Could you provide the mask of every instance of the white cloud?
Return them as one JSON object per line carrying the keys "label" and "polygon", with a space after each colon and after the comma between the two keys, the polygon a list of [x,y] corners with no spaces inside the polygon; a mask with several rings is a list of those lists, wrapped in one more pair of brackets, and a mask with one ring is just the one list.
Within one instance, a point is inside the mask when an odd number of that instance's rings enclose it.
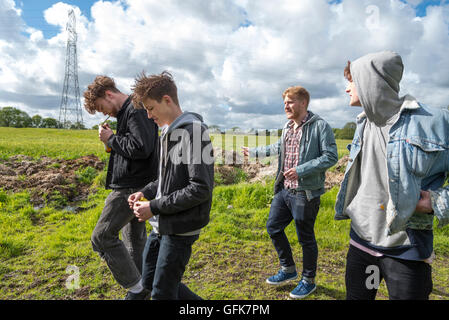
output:
{"label": "white cloud", "polygon": [[[8,21],[10,28],[8,34],[0,30],[0,105],[13,104],[39,112],[53,112],[55,119],[59,114],[59,106],[64,74],[67,10],[73,7],[77,19],[80,90],[84,90],[97,74],[106,74],[114,77],[122,91],[129,93],[134,77],[143,70],[149,73],[158,73],[165,69],[171,71],[178,85],[180,100],[183,109],[201,113],[208,123],[228,127],[276,128],[282,126],[285,120],[281,95],[286,87],[299,84],[309,89],[312,99],[310,108],[336,127],[341,127],[347,122],[352,121],[360,109],[347,107],[343,69],[347,60],[353,60],[369,52],[392,49],[402,55],[406,67],[401,89],[412,94],[430,106],[449,105],[449,59],[446,54],[449,50],[449,5],[429,7],[426,16],[416,19],[415,7],[422,1],[379,0],[372,6],[372,1],[348,0],[331,4],[325,0],[294,0],[272,1],[238,0],[194,1],[171,0],[165,1],[145,0],[98,1],[91,7],[91,19],[87,19],[77,7],[61,2],[55,4],[43,13],[47,23],[60,27],[59,33],[51,39],[44,39],[41,31],[27,27],[12,0],[0,0],[0,21]],[[84,112],[84,118],[90,127],[102,117],[93,117]]]}

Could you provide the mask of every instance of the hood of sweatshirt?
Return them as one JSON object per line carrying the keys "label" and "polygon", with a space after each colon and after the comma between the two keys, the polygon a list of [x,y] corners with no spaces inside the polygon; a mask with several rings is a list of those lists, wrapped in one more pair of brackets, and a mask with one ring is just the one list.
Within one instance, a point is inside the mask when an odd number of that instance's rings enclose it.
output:
{"label": "hood of sweatshirt", "polygon": [[372,122],[377,126],[382,127],[386,125],[387,121],[399,112],[404,99],[399,97],[400,88],[399,83],[401,81],[404,69],[401,57],[396,53],[388,51],[384,51],[366,55],[352,62],[350,66],[350,71],[361,103],[368,120]]}
{"label": "hood of sweatshirt", "polygon": [[169,133],[178,128],[182,128],[186,125],[194,123],[192,122],[197,122],[201,123],[202,126],[206,126],[207,127],[203,120],[202,116],[196,113],[190,112],[183,112],[180,116],[173,121],[168,127],[165,132]]}
{"label": "hood of sweatshirt", "polygon": [[[188,125],[194,125],[193,132],[193,139],[202,139],[202,134],[200,128],[208,129],[207,125],[203,121],[202,116],[196,113],[190,112],[183,112],[180,116],[173,121],[169,126],[165,126],[162,128],[161,139],[161,160],[164,159],[164,164],[166,164],[169,156],[173,156],[179,153],[175,152],[172,149],[171,155],[168,154],[168,138],[170,134],[174,134],[176,139],[175,140],[182,137],[182,139],[187,138],[184,130],[181,130],[184,127]],[[192,150],[194,157],[199,157],[198,159],[193,161],[200,161],[199,158],[201,158],[202,154],[201,150],[197,150],[198,146],[201,147],[201,144],[193,143],[193,150]],[[182,149],[187,148],[191,141],[188,139],[183,141],[183,143],[177,143],[178,147]],[[180,153],[185,155],[189,153],[186,150],[186,153]],[[177,128],[181,131],[176,132]]]}

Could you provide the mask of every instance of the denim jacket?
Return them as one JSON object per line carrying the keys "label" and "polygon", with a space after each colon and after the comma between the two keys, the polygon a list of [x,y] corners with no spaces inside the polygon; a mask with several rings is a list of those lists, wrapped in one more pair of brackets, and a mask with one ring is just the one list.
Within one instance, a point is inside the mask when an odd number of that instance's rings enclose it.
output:
{"label": "denim jacket", "polygon": [[[310,117],[308,121],[304,123],[302,128],[303,132],[301,137],[299,149],[299,160],[296,169],[298,176],[298,186],[297,190],[305,191],[308,201],[324,193],[325,171],[336,163],[338,159],[337,147],[332,129],[327,122],[317,115],[309,111]],[[275,193],[279,192],[283,187],[284,178],[282,173],[284,166],[285,154],[284,145],[288,121],[282,131],[281,139],[271,145],[249,149],[250,156],[265,157],[276,154],[278,155],[278,168],[275,183]]]}
{"label": "denim jacket", "polygon": [[[408,228],[423,230],[432,230],[434,215],[438,218],[440,227],[449,223],[449,186],[443,187],[449,171],[449,114],[448,110],[429,108],[419,103],[412,96],[407,95],[400,110],[400,116],[390,129],[387,147],[387,164],[390,196],[393,204],[392,209],[387,211],[387,233],[390,235]],[[346,208],[354,197],[357,187],[357,174],[351,174],[351,169],[362,147],[364,126],[366,122],[366,117],[363,112],[357,119],[357,127],[350,149],[350,157],[337,199],[335,207],[335,220],[349,219],[345,212]],[[419,199],[421,190],[430,191],[432,207],[435,214],[414,213]],[[349,176],[353,177],[349,183]]]}

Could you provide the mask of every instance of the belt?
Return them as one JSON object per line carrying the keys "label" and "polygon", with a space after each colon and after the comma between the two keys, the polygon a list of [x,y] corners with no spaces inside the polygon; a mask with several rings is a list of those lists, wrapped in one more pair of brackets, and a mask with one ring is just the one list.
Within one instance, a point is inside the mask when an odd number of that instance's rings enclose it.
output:
{"label": "belt", "polygon": [[286,188],[288,189],[284,189],[288,192],[292,194],[295,194],[306,193],[302,190],[301,190]]}

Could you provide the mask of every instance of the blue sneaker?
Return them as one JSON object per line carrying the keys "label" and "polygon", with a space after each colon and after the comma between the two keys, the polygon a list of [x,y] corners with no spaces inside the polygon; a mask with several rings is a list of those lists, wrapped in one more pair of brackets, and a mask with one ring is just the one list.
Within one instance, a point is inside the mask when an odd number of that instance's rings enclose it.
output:
{"label": "blue sneaker", "polygon": [[290,297],[296,299],[301,299],[307,296],[316,290],[316,284],[312,284],[308,282],[303,279],[301,279],[299,283],[295,289],[290,293]]}
{"label": "blue sneaker", "polygon": [[278,285],[283,283],[297,278],[297,272],[295,271],[291,273],[287,273],[281,270],[279,270],[278,274],[272,276],[266,279],[266,282],[269,284],[274,285]]}

